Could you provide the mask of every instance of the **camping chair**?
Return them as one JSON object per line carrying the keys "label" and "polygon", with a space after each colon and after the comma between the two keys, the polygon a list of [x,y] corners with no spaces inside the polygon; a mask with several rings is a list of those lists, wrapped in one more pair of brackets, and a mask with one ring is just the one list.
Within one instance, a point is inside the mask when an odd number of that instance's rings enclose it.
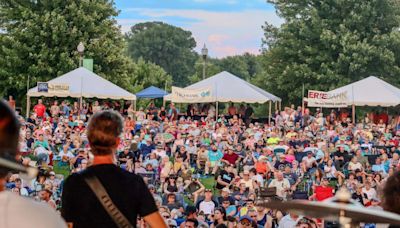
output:
{"label": "camping chair", "polygon": [[286,150],[283,148],[277,148],[273,150],[273,152],[275,156],[279,156],[281,154],[285,154]]}
{"label": "camping chair", "polygon": [[139,173],[138,176],[139,174],[142,178],[147,179],[147,183],[150,184],[152,184],[156,186],[157,182],[157,176],[155,172],[148,172],[146,173]]}

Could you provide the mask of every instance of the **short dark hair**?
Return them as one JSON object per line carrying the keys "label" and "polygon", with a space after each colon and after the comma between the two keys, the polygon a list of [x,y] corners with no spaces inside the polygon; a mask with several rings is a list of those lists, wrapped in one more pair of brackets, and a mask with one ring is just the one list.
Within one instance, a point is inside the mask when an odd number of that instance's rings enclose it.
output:
{"label": "short dark hair", "polygon": [[116,147],[116,141],[120,135],[123,131],[123,120],[120,114],[114,111],[106,110],[107,111],[96,112],[91,118],[89,122],[88,129],[88,139],[91,149],[91,150],[94,155],[107,155],[112,153],[112,149]]}
{"label": "short dark hair", "polygon": [[396,171],[393,175],[389,176],[383,188],[383,207],[385,210],[399,214],[400,212],[400,194],[399,196],[400,188],[400,171]]}
{"label": "short dark hair", "polygon": [[196,219],[192,219],[190,218],[185,220],[187,221],[185,222],[191,222],[195,225],[193,226],[196,227],[198,226],[198,221]]}
{"label": "short dark hair", "polygon": [[[3,158],[14,161],[17,153],[18,148],[19,134],[20,124],[13,110],[10,108],[8,104],[0,100],[0,157]],[[0,178],[4,178],[10,170],[6,168],[0,167]]]}

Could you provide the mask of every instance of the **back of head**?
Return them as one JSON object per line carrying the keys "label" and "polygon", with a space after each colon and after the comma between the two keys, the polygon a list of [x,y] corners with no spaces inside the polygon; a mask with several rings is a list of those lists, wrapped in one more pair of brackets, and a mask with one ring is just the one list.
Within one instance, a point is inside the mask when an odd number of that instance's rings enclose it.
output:
{"label": "back of head", "polygon": [[107,111],[96,112],[91,118],[89,122],[87,135],[93,155],[107,155],[112,153],[114,149],[118,146],[118,137],[122,134],[123,130],[123,120],[120,114],[114,111],[106,110]]}
{"label": "back of head", "polygon": [[397,171],[392,175],[388,178],[383,188],[383,207],[385,210],[400,214],[400,193],[399,195],[400,189],[400,171]]}
{"label": "back of head", "polygon": [[[13,110],[4,102],[0,100],[0,157],[5,158],[9,160],[15,160],[18,148],[18,144],[20,124]],[[5,177],[9,171],[8,169],[0,167],[0,178]]]}

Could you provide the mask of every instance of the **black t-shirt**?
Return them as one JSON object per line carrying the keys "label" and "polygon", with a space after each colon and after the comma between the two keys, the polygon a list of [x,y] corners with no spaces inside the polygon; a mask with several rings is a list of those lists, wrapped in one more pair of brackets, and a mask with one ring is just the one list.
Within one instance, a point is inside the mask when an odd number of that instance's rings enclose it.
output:
{"label": "black t-shirt", "polygon": [[229,201],[230,203],[230,205],[234,205],[235,201],[235,200],[232,196],[228,196],[224,198],[225,197],[219,196],[218,198],[218,202],[221,206],[224,201]]}
{"label": "black t-shirt", "polygon": [[[223,170],[222,170],[219,175],[219,177],[220,177],[222,181],[229,183],[231,183],[231,182],[235,176],[233,173],[228,173],[227,171]],[[216,186],[217,189],[221,189],[225,187],[226,186],[220,185],[218,182]]]}
{"label": "black t-shirt", "polygon": [[[119,153],[118,157],[119,159],[123,158],[132,159],[134,158],[134,154],[133,153],[129,151],[130,152],[126,153],[123,151]],[[125,161],[120,161],[120,163],[124,164],[127,162]]]}
{"label": "black t-shirt", "polygon": [[363,202],[363,195],[364,197],[364,198],[368,198],[366,194],[365,193],[357,194],[356,192],[352,194],[352,199],[356,200],[356,201],[365,206]]}
{"label": "black t-shirt", "polygon": [[336,156],[340,158],[341,157],[342,157],[345,159],[341,162],[345,163],[349,161],[350,160],[349,155],[346,151],[343,152],[337,151],[335,153],[334,151],[334,156]]}
{"label": "black t-shirt", "polygon": [[288,164],[290,167],[290,163],[285,160],[286,161],[282,161],[278,160],[274,165],[274,168],[283,171],[281,170],[285,170],[284,169]]}
{"label": "black t-shirt", "polygon": [[28,148],[31,148],[34,143],[34,139],[31,137],[26,140],[26,144]]}
{"label": "black t-shirt", "polygon": [[143,217],[158,211],[153,197],[141,177],[132,173],[127,172],[112,164],[103,164],[89,167],[85,170],[79,173],[75,173],[68,177],[64,184],[62,198],[62,205],[61,214],[67,222],[73,223],[73,228],[87,227],[108,228],[117,226],[113,221],[95,195],[85,181],[83,177],[94,175],[99,179],[115,205],[121,211],[134,227],[136,227],[136,220],[138,215]]}
{"label": "black t-shirt", "polygon": [[246,108],[245,113],[245,117],[246,119],[250,117],[254,112],[254,109],[253,111],[252,106],[251,108],[250,106]]}

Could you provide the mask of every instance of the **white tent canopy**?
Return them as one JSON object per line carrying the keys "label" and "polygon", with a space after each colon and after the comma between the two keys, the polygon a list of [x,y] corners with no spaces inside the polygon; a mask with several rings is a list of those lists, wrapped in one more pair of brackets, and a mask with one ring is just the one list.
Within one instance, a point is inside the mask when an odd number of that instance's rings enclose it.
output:
{"label": "white tent canopy", "polygon": [[81,98],[79,97],[88,98],[111,99],[120,100],[118,99],[129,100],[136,100],[136,96],[129,92],[112,83],[98,75],[86,69],[86,68],[81,67],[74,70],[49,81],[47,82],[50,84],[64,84],[69,86],[69,92],[38,92],[38,88],[37,86],[29,90],[27,94],[28,97],[68,97]]}
{"label": "white tent canopy", "polygon": [[340,93],[345,92],[347,93],[348,103],[349,105],[362,106],[380,106],[384,107],[395,106],[400,104],[400,89],[374,76],[369,77],[361,80],[328,92],[336,94]]}
{"label": "white tent canopy", "polygon": [[[224,71],[213,76],[184,88],[187,89],[193,89],[212,88],[212,100],[215,102],[232,102],[239,103],[243,102],[248,103],[264,103],[270,101],[274,102],[281,101],[281,99],[251,84],[228,72]],[[170,101],[174,102],[173,96],[171,94],[164,97],[164,99]]]}

